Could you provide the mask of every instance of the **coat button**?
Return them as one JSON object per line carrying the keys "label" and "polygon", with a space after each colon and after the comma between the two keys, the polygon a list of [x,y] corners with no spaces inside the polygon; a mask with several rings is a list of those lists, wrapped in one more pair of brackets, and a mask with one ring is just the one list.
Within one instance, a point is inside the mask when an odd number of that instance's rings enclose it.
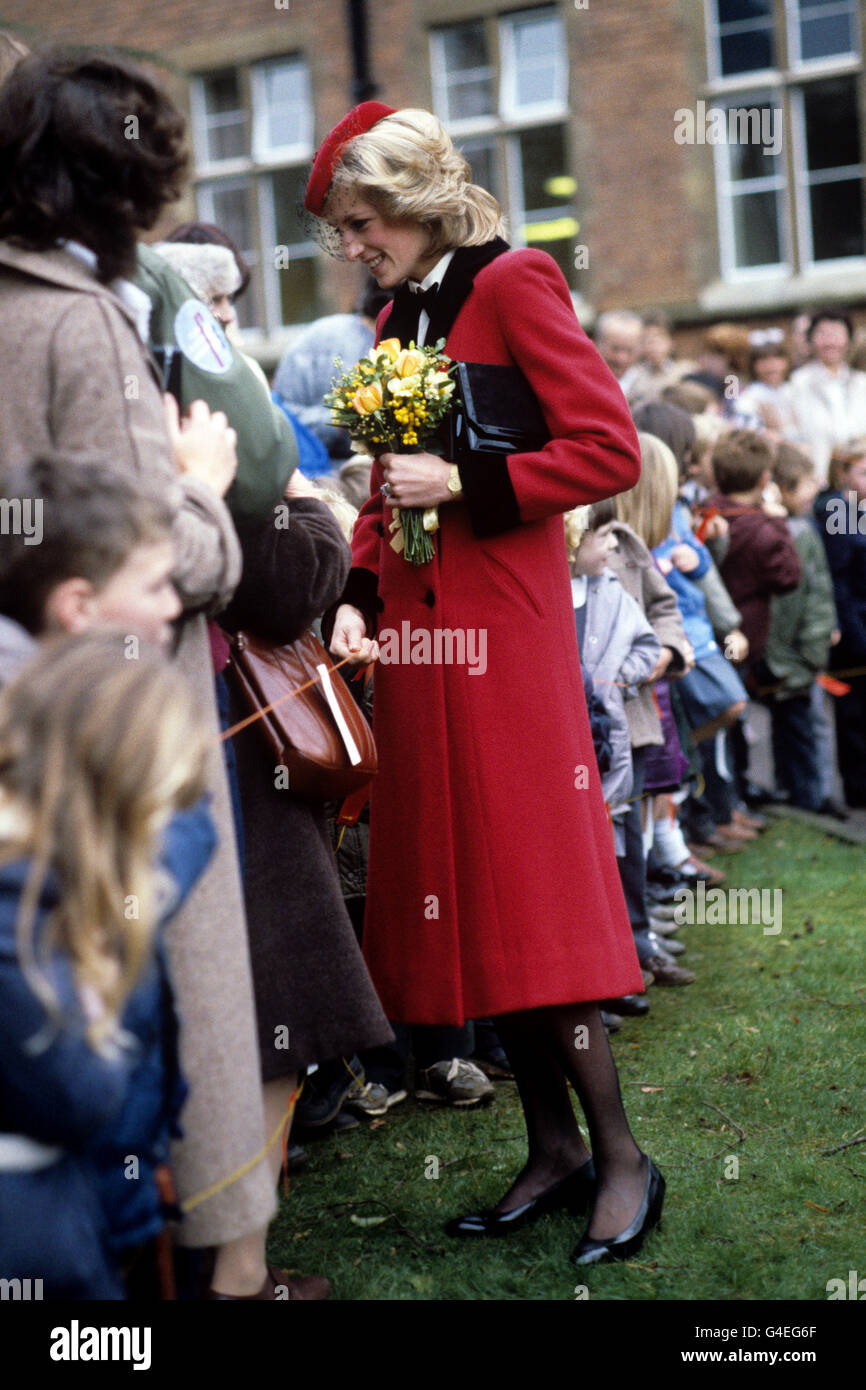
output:
{"label": "coat button", "polygon": [[431,607],[435,606],[435,592],[429,589],[424,596],[424,600],[427,605]]}

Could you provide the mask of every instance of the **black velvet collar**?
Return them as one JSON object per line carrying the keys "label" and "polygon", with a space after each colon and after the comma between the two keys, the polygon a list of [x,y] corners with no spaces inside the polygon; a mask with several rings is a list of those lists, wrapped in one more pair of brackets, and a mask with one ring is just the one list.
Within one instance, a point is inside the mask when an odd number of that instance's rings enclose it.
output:
{"label": "black velvet collar", "polygon": [[[510,248],[504,239],[498,237],[482,245],[457,248],[439,288],[426,337],[427,345],[433,345],[441,338],[447,338],[461,308],[472,290],[474,279],[481,269]],[[382,336],[398,338],[405,347],[417,337],[420,308],[417,298],[404,282],[396,291],[389,316],[383,325]]]}

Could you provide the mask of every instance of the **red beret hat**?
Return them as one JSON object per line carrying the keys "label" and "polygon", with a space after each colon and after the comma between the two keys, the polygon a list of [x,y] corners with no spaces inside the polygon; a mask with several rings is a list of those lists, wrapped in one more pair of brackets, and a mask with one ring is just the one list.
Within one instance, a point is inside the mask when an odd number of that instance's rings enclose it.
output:
{"label": "red beret hat", "polygon": [[325,139],[315,156],[304,199],[305,208],[317,216],[321,215],[328,189],[343,149],[348,142],[358,135],[366,132],[386,116],[395,113],[395,109],[376,101],[367,101],[356,106],[335,126]]}

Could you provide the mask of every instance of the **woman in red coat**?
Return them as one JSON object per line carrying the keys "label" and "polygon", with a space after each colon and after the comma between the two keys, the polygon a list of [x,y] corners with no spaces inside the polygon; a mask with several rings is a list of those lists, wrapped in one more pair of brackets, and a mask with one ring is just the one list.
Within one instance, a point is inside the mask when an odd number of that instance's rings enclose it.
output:
{"label": "woman in red coat", "polygon": [[[586,1235],[573,1254],[578,1263],[630,1256],[660,1216],[665,1181],[631,1137],[597,1000],[642,990],[590,736],[576,640],[562,513],[634,486],[640,471],[636,434],[618,384],[578,325],[565,281],[552,258],[536,250],[509,251],[495,199],[468,181],[469,168],[431,114],[368,102],[353,110],[327,138],[316,157],[304,201],[348,261],[361,260],[395,300],[379,319],[379,336],[431,344],[444,336],[446,354],[456,360],[520,367],[541,405],[552,440],[538,451],[502,457],[476,453],[459,467],[430,453],[384,454],[374,462],[370,498],[360,512],[353,539],[353,565],[341,604],[332,615],[331,651],[366,664],[378,656],[374,721],[381,763],[371,802],[371,841],[364,951],[388,1018],[418,1024],[461,1025],[467,1018],[493,1016],[518,1082],[529,1138],[529,1162],[496,1208],[450,1222],[452,1235],[501,1234],[557,1207],[592,1211]],[[388,528],[394,506],[440,508],[434,560],[416,568],[392,547]],[[573,1083],[587,1118],[593,1158],[582,1139],[567,1092]]]}

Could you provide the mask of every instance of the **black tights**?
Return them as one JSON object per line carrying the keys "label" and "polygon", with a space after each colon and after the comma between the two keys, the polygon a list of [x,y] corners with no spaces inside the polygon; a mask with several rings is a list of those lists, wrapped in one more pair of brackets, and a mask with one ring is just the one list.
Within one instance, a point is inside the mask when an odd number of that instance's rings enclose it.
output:
{"label": "black tights", "polygon": [[598,1005],[592,1002],[527,1010],[497,1017],[494,1022],[512,1067],[524,1112],[529,1147],[528,1162],[496,1210],[510,1211],[582,1165],[589,1156],[573,1110],[567,1083],[573,1086],[585,1115],[597,1177],[597,1193],[587,1233],[598,1240],[615,1236],[633,1220],[643,1196],[647,1174],[642,1155],[629,1129],[621,1097],[617,1073]]}

